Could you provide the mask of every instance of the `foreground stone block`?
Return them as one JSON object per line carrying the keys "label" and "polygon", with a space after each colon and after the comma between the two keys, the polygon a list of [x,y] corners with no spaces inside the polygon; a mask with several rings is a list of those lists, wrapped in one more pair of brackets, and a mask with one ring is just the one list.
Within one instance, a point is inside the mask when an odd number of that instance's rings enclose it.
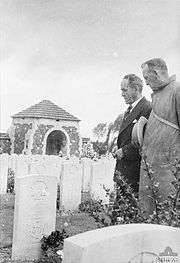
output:
{"label": "foreground stone block", "polygon": [[63,263],[129,263],[138,263],[142,262],[145,263],[180,262],[180,229],[166,226],[146,224],[130,224],[124,225],[113,226],[86,232],[66,239],[64,245],[64,259]]}
{"label": "foreground stone block", "polygon": [[14,222],[13,236],[12,257],[13,260],[31,260],[38,259],[40,254],[40,241],[43,235],[48,235],[55,230],[56,210],[57,181],[57,176],[41,176],[37,174],[32,174],[24,177],[17,178],[16,185],[16,197],[15,201]]}

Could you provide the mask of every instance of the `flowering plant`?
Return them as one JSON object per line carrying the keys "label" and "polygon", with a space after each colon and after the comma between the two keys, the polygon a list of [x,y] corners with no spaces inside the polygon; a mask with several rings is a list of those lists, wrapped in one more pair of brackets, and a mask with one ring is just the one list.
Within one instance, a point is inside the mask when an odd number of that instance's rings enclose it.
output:
{"label": "flowering plant", "polygon": [[42,254],[40,260],[37,262],[40,263],[58,263],[62,262],[62,254],[61,252],[63,247],[64,241],[64,239],[68,237],[68,235],[64,229],[61,231],[57,231],[59,230],[54,231],[48,236],[43,236],[43,238],[41,240],[41,244]]}

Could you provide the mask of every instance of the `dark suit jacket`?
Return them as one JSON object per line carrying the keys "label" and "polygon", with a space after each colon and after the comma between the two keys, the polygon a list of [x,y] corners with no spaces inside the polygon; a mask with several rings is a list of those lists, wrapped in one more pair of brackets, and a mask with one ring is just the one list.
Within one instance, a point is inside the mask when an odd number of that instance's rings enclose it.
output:
{"label": "dark suit jacket", "polygon": [[[121,125],[118,137],[117,142],[118,149],[122,148],[123,156],[121,160],[117,160],[116,166],[116,170],[117,170],[123,175],[134,190],[136,192],[138,192],[138,185],[139,181],[140,167],[141,157],[138,149],[134,147],[131,143],[131,138],[132,130],[134,125],[133,121],[138,119],[142,116],[146,117],[148,119],[151,111],[151,107],[150,102],[148,102],[144,96],[132,110],[126,119],[127,120],[123,120],[122,125]],[[116,181],[116,175],[113,180]]]}

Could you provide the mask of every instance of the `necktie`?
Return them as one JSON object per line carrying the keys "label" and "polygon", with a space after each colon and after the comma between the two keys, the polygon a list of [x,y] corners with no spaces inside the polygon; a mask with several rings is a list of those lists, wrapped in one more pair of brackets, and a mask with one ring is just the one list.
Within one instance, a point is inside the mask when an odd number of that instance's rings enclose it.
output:
{"label": "necktie", "polygon": [[127,110],[124,115],[124,120],[127,118],[130,113],[131,109],[132,109],[132,105],[130,104]]}

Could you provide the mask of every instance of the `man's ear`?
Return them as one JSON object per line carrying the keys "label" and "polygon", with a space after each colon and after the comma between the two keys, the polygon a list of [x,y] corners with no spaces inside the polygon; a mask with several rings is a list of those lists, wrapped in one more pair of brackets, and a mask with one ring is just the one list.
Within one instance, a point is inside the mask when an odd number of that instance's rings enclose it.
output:
{"label": "man's ear", "polygon": [[152,70],[155,75],[159,76],[161,73],[161,71],[157,69],[154,69]]}
{"label": "man's ear", "polygon": [[133,90],[136,92],[140,91],[138,90],[138,86],[136,85],[134,85]]}

